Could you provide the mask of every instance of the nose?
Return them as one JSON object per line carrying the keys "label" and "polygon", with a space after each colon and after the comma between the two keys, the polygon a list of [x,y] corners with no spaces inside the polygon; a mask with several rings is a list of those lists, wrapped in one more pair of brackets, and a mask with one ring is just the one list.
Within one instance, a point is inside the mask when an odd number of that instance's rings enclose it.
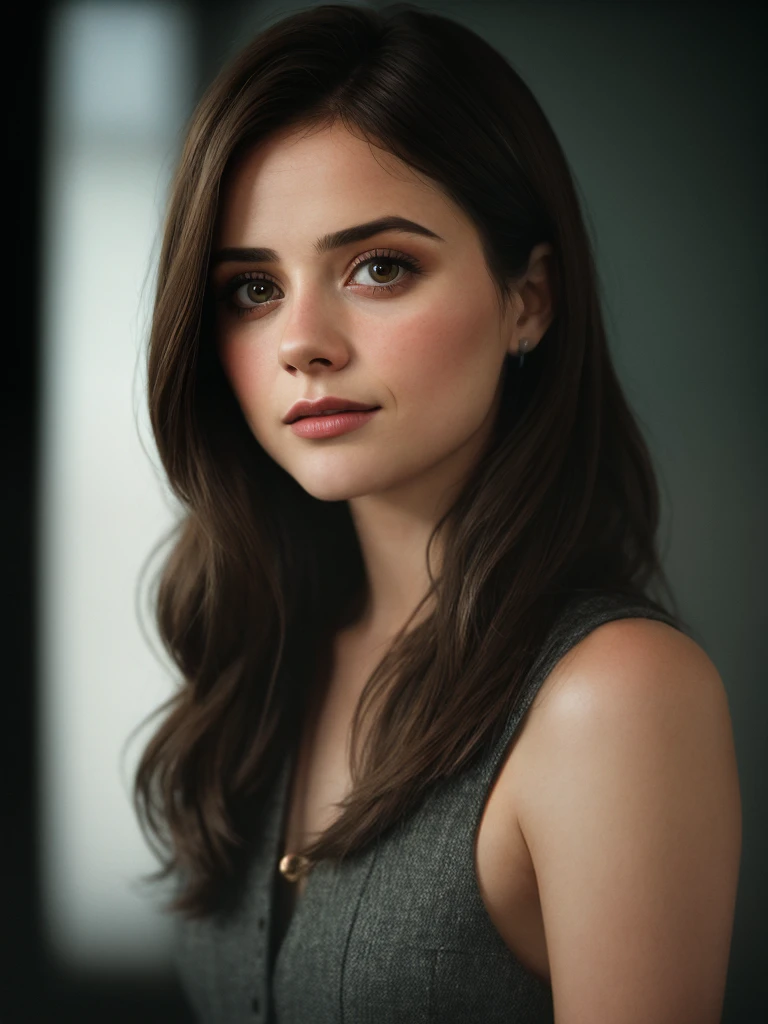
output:
{"label": "nose", "polygon": [[341,369],[350,359],[350,344],[344,325],[343,313],[326,290],[318,283],[294,292],[285,322],[279,348],[279,359],[286,369],[312,373],[324,368]]}

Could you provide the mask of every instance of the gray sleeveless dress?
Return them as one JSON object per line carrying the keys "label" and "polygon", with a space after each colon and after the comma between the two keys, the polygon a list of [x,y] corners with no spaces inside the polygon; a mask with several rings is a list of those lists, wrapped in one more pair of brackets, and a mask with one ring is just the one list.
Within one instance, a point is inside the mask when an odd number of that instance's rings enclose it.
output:
{"label": "gray sleeveless dress", "polygon": [[544,680],[562,656],[596,627],[611,620],[633,617],[658,619],[682,631],[679,622],[639,600],[609,594],[593,596],[571,607],[555,624],[530,674],[519,703],[496,746],[467,770],[440,786],[410,815],[369,849],[338,866],[321,861],[313,867],[279,949],[274,949],[272,921],[287,792],[294,752],[288,751],[265,811],[264,828],[254,848],[242,899],[235,910],[196,923],[175,919],[175,957],[180,982],[201,1024],[506,1024],[551,1024],[554,1018],[551,987],[524,968],[501,939],[482,902],[474,869],[474,841],[489,791],[529,707]]}

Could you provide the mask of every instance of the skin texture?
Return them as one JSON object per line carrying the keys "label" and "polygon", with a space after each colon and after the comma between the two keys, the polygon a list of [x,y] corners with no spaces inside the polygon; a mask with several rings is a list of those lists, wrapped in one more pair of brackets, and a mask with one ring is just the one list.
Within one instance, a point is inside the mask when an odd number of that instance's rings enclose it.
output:
{"label": "skin texture", "polygon": [[509,815],[515,814],[534,866],[542,912],[557,1024],[717,1024],[721,1020],[739,871],[742,822],[737,763],[726,692],[715,665],[694,641],[666,624],[641,618],[604,623],[577,645],[545,683],[523,735],[515,777],[509,781]]}
{"label": "skin texture", "polygon": [[[370,590],[364,625],[371,637],[389,636],[401,626],[428,588],[425,555],[429,531],[487,443],[498,406],[502,368],[507,353],[517,354],[520,337],[530,338],[530,352],[552,320],[546,244],[533,249],[528,270],[507,310],[501,312],[474,224],[442,191],[396,158],[337,127],[316,132],[283,132],[246,154],[225,184],[214,248],[265,246],[278,251],[280,263],[226,262],[215,267],[211,276],[216,294],[243,271],[264,274],[276,285],[254,301],[244,287],[236,298],[251,307],[239,318],[225,300],[218,304],[217,340],[223,366],[254,435],[266,451],[309,493],[322,500],[348,500],[360,539]],[[281,420],[295,401],[330,394],[382,407],[361,430],[334,439],[312,440],[297,437]],[[443,241],[392,231],[318,256],[313,247],[318,236],[386,216],[399,215],[433,230]],[[351,268],[354,258],[380,250],[399,251],[421,262],[421,275],[391,267],[388,276],[372,274],[372,265]],[[382,283],[402,283],[402,289],[384,293]]]}
{"label": "skin texture", "polygon": [[[338,128],[275,136],[239,161],[225,182],[214,248],[268,246],[280,254],[279,262],[252,264],[242,260],[215,265],[212,278],[215,295],[245,271],[268,278],[260,302],[265,303],[238,317],[233,301],[254,307],[257,299],[245,287],[217,304],[217,346],[225,372],[256,439],[310,493],[321,500],[349,500],[369,580],[368,606],[358,627],[358,642],[370,645],[392,636],[429,588],[424,560],[430,529],[485,447],[499,402],[500,378],[506,353],[517,354],[521,336],[538,343],[553,318],[546,246],[537,246],[508,309],[500,310],[473,223],[433,184],[390,155]],[[666,624],[639,619],[608,623],[596,629],[564,658],[543,686],[516,746],[515,771],[503,776],[499,812],[507,822],[508,848],[529,850],[545,933],[557,1024],[714,1024],[720,1019],[734,910],[741,842],[741,800],[726,693],[716,668],[699,646]],[[295,435],[281,419],[299,398],[335,395],[382,407],[364,428],[336,439],[308,440]],[[313,245],[319,236],[388,215],[399,215],[432,229],[443,241],[393,231],[319,255]],[[384,283],[370,265],[351,267],[355,257],[404,253],[422,264],[413,278],[394,266],[385,283],[404,281],[404,288],[377,293]],[[519,919],[515,905],[509,907],[510,926]]]}

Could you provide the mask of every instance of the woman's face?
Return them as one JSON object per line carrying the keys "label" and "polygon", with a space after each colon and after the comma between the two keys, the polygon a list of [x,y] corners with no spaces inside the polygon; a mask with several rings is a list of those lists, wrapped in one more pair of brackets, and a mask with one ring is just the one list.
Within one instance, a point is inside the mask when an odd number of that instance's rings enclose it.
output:
{"label": "woman's face", "polygon": [[[257,442],[308,492],[323,501],[386,493],[416,482],[440,489],[458,482],[478,458],[491,433],[501,391],[501,372],[510,346],[512,321],[502,317],[474,224],[439,189],[389,153],[371,147],[339,126],[307,135],[296,132],[275,136],[243,157],[225,180],[213,252],[212,285],[217,302],[216,341],[224,370]],[[335,437],[307,438],[282,421],[295,401],[332,396],[380,407],[361,427]],[[388,229],[330,246],[317,240],[391,216],[406,219],[425,231]]]}

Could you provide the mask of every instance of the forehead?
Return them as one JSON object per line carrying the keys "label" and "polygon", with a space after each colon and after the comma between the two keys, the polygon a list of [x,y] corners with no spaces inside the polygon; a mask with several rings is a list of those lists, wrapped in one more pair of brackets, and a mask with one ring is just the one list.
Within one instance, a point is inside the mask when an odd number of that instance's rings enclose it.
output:
{"label": "forehead", "polygon": [[442,235],[444,230],[465,231],[470,227],[459,209],[437,185],[392,154],[350,133],[341,124],[319,130],[295,129],[276,134],[243,154],[229,170],[222,184],[217,231],[220,244],[236,246],[248,243],[270,244],[288,235],[298,238],[311,235],[313,239],[325,230],[334,230],[392,212],[427,224]]}

